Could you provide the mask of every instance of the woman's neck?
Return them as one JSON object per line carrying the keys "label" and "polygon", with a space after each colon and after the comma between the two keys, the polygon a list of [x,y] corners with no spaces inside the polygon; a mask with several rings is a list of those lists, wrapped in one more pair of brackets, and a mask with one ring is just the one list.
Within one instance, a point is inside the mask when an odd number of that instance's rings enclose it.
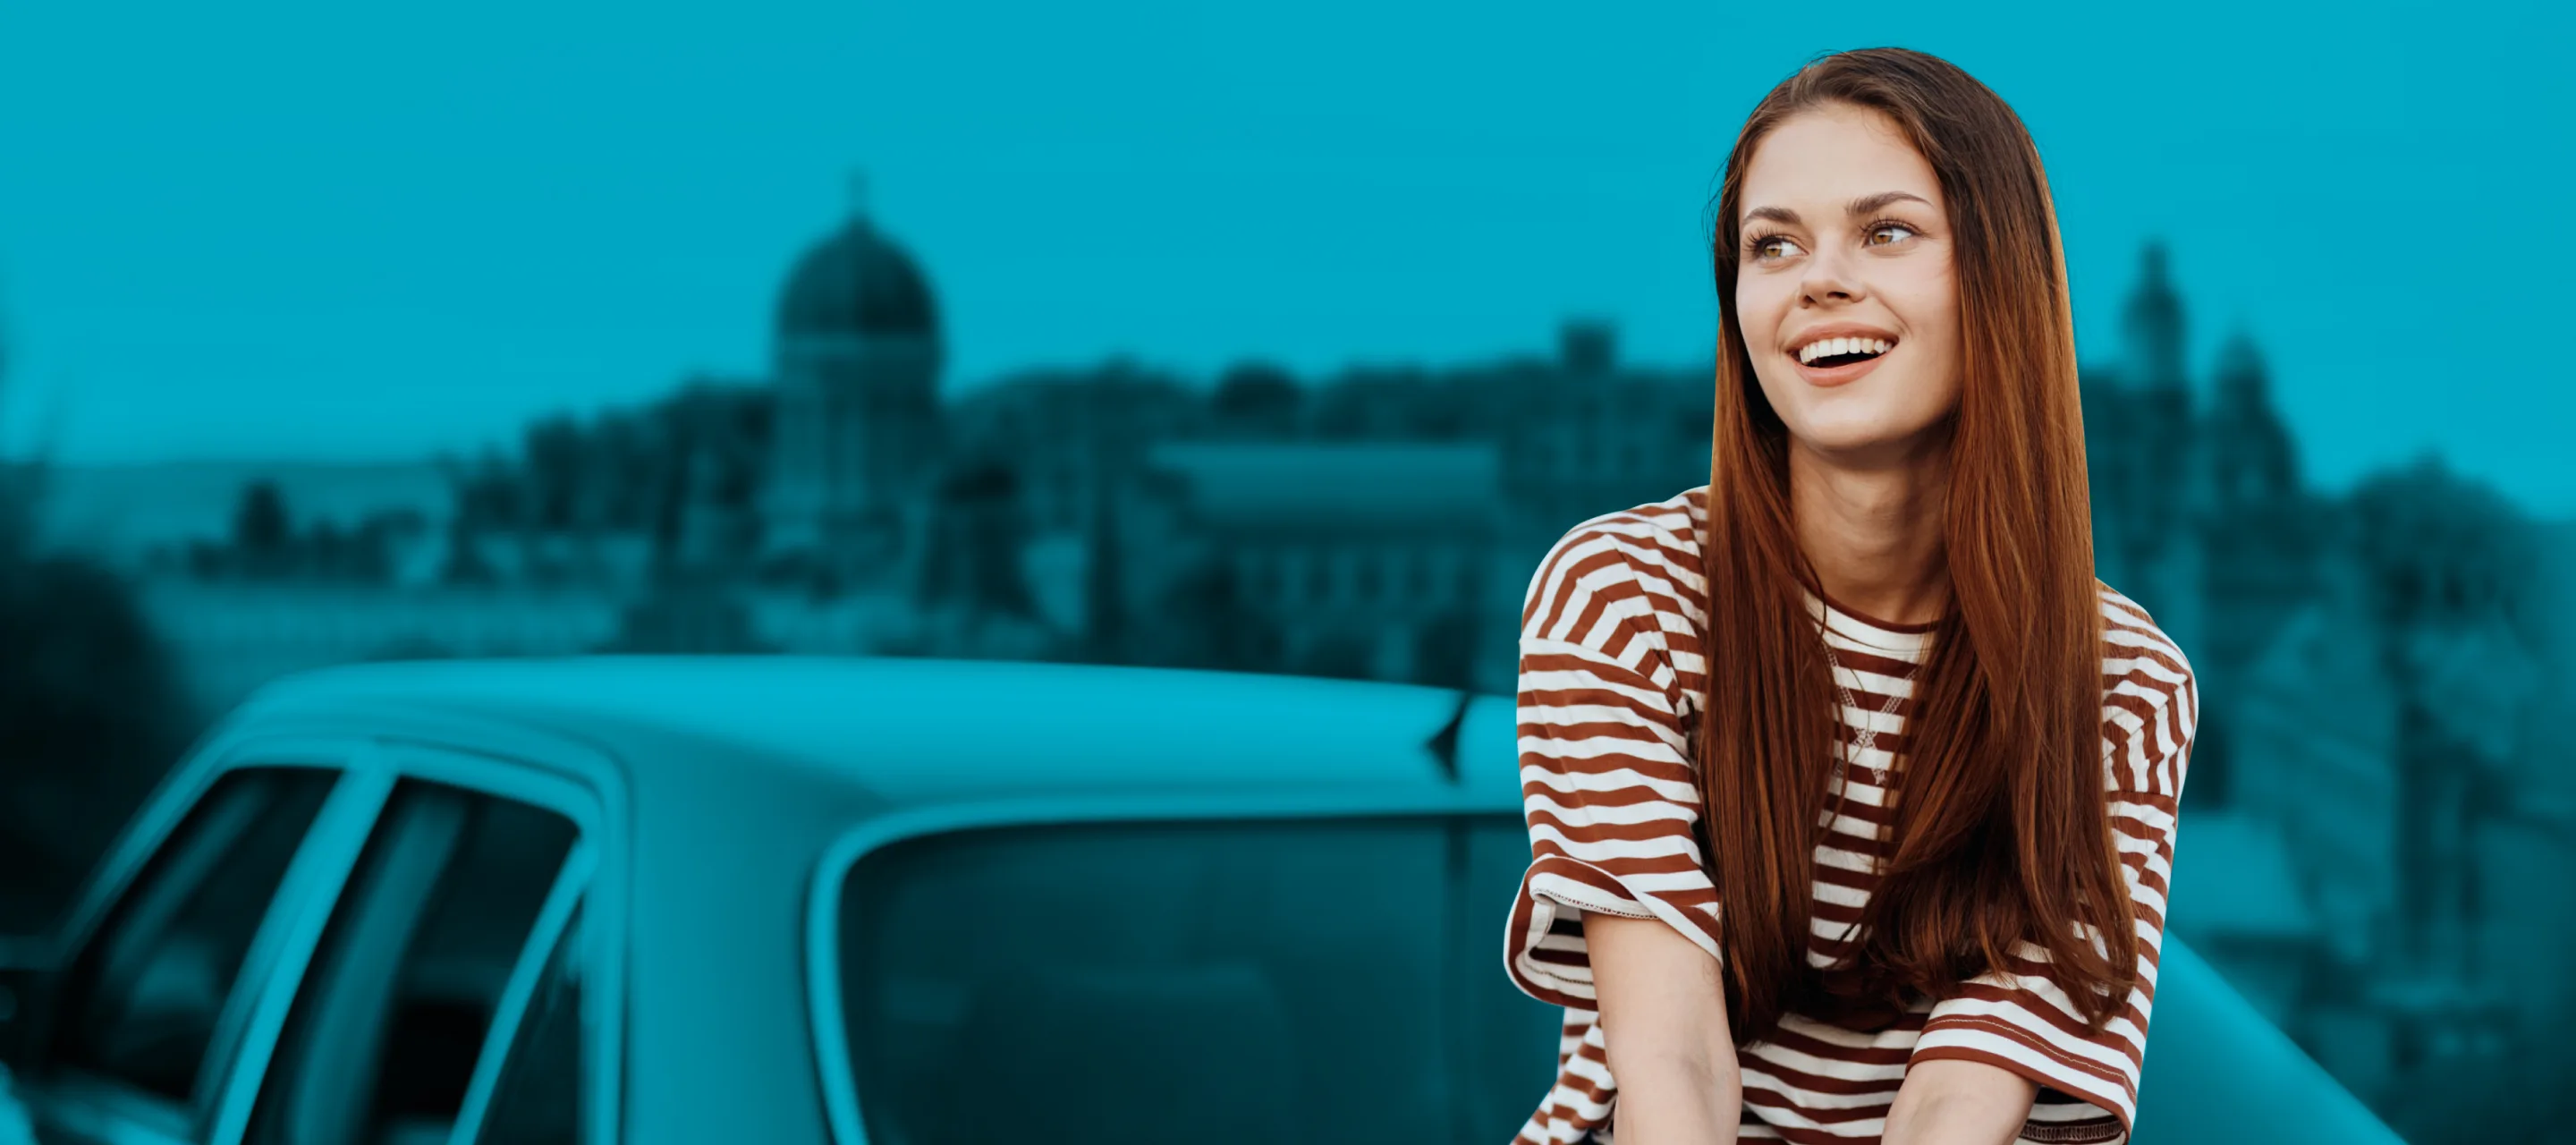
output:
{"label": "woman's neck", "polygon": [[1794,445],[1789,452],[1789,486],[1793,524],[1798,542],[1820,580],[1825,595],[1849,609],[1885,621],[1904,624],[1933,623],[1949,610],[1950,586],[1946,564],[1944,523],[1948,482],[1948,449],[1932,449],[1900,462],[1868,468],[1840,467]]}

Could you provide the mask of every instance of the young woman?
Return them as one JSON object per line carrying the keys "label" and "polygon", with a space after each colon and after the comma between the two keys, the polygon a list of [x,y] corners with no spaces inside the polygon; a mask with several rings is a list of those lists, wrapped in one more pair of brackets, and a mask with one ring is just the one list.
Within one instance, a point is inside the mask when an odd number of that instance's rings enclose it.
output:
{"label": "young woman", "polygon": [[1821,57],[1772,91],[1747,120],[1725,169],[1712,240],[1721,319],[1710,484],[1578,525],[1554,546],[1530,583],[1520,644],[1519,739],[1532,858],[1510,921],[1508,970],[1525,993],[1567,1008],[1559,1075],[1521,1141],[1610,1141],[1623,1145],[1704,1145],[1748,1138],[1907,1144],[2125,1141],[2142,1060],[2180,794],[2198,708],[2189,662],[2140,607],[2094,577],[2079,395],[2064,261],[2044,173],[2027,129],[1997,96],[1948,62],[1886,48]]}

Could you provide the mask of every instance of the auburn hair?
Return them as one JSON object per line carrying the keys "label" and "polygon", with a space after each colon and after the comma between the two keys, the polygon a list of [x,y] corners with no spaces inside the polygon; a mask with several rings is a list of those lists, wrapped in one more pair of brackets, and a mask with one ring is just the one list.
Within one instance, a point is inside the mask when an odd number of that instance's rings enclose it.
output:
{"label": "auburn hair", "polygon": [[[2126,1001],[2136,973],[2137,935],[2109,824],[2102,742],[2102,617],[2094,566],[2081,409],[2064,254],[2042,165],[2029,131],[2001,98],[1953,64],[1917,51],[1882,47],[1820,56],[1771,91],[1749,115],[1730,154],[1712,216],[1715,284],[1720,313],[1711,468],[1701,552],[1707,594],[1707,686],[1696,752],[1712,876],[1720,895],[1728,1013],[1739,1043],[1764,1037],[1790,1009],[1888,1021],[1917,995],[1946,998],[1970,978],[2011,967],[2022,942],[2045,950],[2050,973],[2096,1030]],[[1961,342],[1961,395],[1945,426],[1952,437],[1943,539],[1953,607],[1933,628],[1904,737],[1905,781],[1893,815],[1892,852],[1844,960],[1823,972],[1810,967],[1811,882],[1831,759],[1844,742],[1823,643],[1800,587],[1824,592],[1791,527],[1786,427],[1759,388],[1735,310],[1743,181],[1756,147],[1787,117],[1833,103],[1876,111],[1890,119],[1937,174],[1953,233]]]}

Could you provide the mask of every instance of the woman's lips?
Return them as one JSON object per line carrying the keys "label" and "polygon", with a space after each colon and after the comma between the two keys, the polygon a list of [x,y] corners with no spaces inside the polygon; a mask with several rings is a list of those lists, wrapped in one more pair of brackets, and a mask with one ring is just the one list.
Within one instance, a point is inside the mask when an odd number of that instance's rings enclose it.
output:
{"label": "woman's lips", "polygon": [[1833,387],[1846,384],[1865,375],[1894,353],[1896,347],[1892,347],[1886,352],[1859,362],[1833,367],[1814,366],[1798,361],[1794,354],[1789,354],[1789,359],[1806,380],[1819,387]]}

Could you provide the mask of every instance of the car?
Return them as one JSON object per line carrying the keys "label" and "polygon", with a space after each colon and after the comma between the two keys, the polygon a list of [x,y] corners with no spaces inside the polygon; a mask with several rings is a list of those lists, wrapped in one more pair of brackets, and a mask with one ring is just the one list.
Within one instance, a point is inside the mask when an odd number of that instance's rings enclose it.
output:
{"label": "car", "polygon": [[[112,848],[61,927],[13,946],[0,987],[0,1048],[9,1096],[40,1140],[282,1145],[755,1142],[822,1145],[1026,1140],[1507,1142],[1553,1080],[1562,1013],[1520,994],[1503,972],[1505,919],[1530,852],[1521,811],[1513,701],[1413,685],[1171,669],[897,658],[599,656],[357,665],[302,674],[264,687],[188,753]],[[2166,941],[2139,1141],[2396,1141],[2176,940]]]}

